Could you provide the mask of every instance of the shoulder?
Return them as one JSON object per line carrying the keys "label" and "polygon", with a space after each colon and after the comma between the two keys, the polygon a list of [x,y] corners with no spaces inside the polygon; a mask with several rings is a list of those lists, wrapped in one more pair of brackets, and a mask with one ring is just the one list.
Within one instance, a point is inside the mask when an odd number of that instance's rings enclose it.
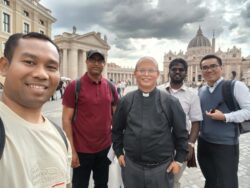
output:
{"label": "shoulder", "polygon": [[234,90],[234,95],[244,95],[244,93],[248,95],[249,93],[249,89],[244,82],[239,81],[235,81]]}
{"label": "shoulder", "polygon": [[235,87],[242,88],[247,88],[246,84],[244,82],[240,81],[237,81],[236,79],[235,83]]}
{"label": "shoulder", "polygon": [[165,91],[160,89],[156,89],[159,91],[160,95],[160,97],[161,101],[166,102],[175,102],[179,101],[177,98],[171,95]]}
{"label": "shoulder", "polygon": [[137,92],[137,90],[133,91],[128,92],[125,96],[124,96],[120,99],[121,101],[130,102],[132,101]]}

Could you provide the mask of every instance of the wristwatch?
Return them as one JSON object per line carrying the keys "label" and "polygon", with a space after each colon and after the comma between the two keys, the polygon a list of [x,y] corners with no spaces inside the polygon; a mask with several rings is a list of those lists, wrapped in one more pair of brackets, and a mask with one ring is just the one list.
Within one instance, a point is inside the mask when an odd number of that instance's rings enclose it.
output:
{"label": "wristwatch", "polygon": [[191,142],[188,142],[188,143],[193,149],[195,146],[195,144]]}

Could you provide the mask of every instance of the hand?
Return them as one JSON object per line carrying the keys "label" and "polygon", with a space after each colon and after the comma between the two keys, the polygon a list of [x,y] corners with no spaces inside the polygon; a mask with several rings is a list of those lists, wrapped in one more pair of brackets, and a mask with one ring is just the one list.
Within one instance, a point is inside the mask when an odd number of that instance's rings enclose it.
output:
{"label": "hand", "polygon": [[71,166],[72,168],[76,168],[80,166],[80,163],[78,155],[76,151],[72,151],[72,159]]}
{"label": "hand", "polygon": [[174,161],[172,161],[167,169],[168,174],[170,172],[171,172],[175,175],[178,174],[181,168],[179,165],[180,164],[178,164]]}
{"label": "hand", "polygon": [[216,109],[212,111],[207,112],[209,111],[206,111],[206,115],[212,119],[215,120],[225,121],[225,117],[224,113],[223,113],[219,110]]}
{"label": "hand", "polygon": [[186,158],[187,161],[191,159],[194,153],[194,149],[189,143],[188,145],[188,149],[187,160]]}
{"label": "hand", "polygon": [[119,164],[121,167],[125,167],[125,160],[124,155],[120,155],[118,159]]}

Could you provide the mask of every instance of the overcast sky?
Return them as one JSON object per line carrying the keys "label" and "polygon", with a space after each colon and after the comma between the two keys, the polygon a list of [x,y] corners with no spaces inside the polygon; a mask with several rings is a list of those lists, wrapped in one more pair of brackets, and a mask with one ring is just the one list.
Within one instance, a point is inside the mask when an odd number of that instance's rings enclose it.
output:
{"label": "overcast sky", "polygon": [[83,34],[94,31],[101,32],[102,36],[106,35],[111,48],[108,53],[108,63],[113,62],[121,65],[124,67],[133,67],[137,60],[141,57],[147,55],[155,57],[159,64],[162,65],[164,53],[169,51],[178,52],[181,50],[186,52],[189,41],[194,38],[200,25],[204,35],[211,41],[214,30],[216,39],[216,51],[219,48],[224,51],[234,46],[241,48],[243,57],[250,55],[250,0],[42,0],[39,2],[52,11],[52,16],[58,20],[52,25],[52,36],[60,34],[64,32],[72,32],[72,27],[76,26],[78,34]]}

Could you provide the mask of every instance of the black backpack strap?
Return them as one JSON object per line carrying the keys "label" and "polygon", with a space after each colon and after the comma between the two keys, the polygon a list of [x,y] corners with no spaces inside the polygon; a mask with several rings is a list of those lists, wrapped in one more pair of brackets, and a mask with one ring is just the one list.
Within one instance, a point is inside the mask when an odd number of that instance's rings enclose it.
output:
{"label": "black backpack strap", "polygon": [[[240,109],[238,104],[234,96],[234,90],[235,80],[224,80],[222,84],[222,93],[223,99],[225,103],[230,111],[235,111],[239,109]],[[237,142],[238,135],[240,131],[241,127],[241,124],[235,124],[235,142]]]}
{"label": "black backpack strap", "polygon": [[1,159],[3,154],[5,143],[5,129],[2,121],[0,117],[0,159]]}
{"label": "black backpack strap", "polygon": [[131,110],[134,100],[134,98],[136,91],[132,91],[128,93],[124,96],[127,103],[126,104],[126,118]]}
{"label": "black backpack strap", "polygon": [[115,104],[115,87],[111,81],[107,80],[107,81],[112,93],[112,100],[111,105],[114,106]]}
{"label": "black backpack strap", "polygon": [[230,111],[234,111],[240,108],[238,106],[236,100],[234,96],[234,90],[235,80],[226,80],[224,81],[223,82],[222,89],[222,93],[223,99],[225,103],[229,109]]}
{"label": "black backpack strap", "polygon": [[68,149],[68,144],[66,136],[63,131],[63,129],[54,122],[50,120],[49,120],[54,126],[59,133],[63,140],[65,144],[67,151]]}
{"label": "black backpack strap", "polygon": [[74,94],[75,98],[74,109],[72,120],[72,122],[75,122],[78,109],[78,102],[80,90],[81,85],[80,78],[76,80],[75,87],[75,96]]}
{"label": "black backpack strap", "polygon": [[163,111],[168,122],[170,126],[173,126],[168,116],[167,110],[166,107],[166,103],[165,105],[166,101],[166,97],[167,98],[169,94],[168,94],[164,91],[163,90],[159,90],[160,92],[160,105]]}

